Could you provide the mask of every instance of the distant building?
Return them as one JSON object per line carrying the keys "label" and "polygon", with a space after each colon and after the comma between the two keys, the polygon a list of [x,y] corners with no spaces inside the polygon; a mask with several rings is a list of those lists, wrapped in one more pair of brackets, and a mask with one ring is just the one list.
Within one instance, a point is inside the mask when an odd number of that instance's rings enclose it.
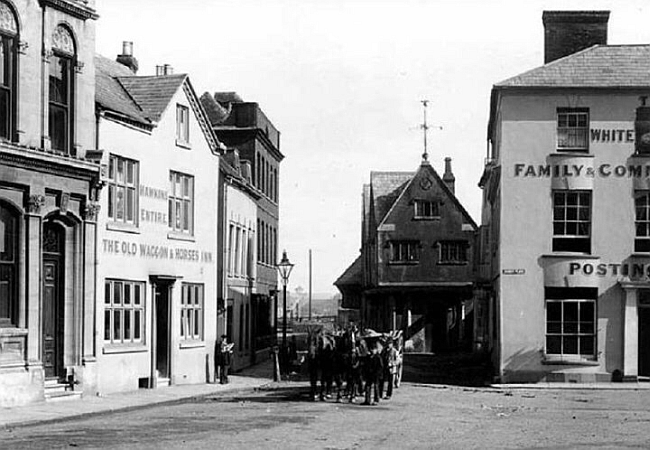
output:
{"label": "distant building", "polygon": [[442,179],[429,163],[426,154],[417,172],[372,172],[369,184],[363,187],[362,249],[360,257],[347,269],[335,283],[343,295],[342,308],[359,308],[361,325],[381,331],[403,329],[408,352],[433,352],[457,349],[465,345],[470,346],[472,338],[474,301],[473,292],[475,276],[474,265],[476,224],[454,195],[455,181],[451,168],[451,160],[447,157],[445,171]]}
{"label": "distant building", "polygon": [[480,185],[483,189],[482,253],[482,277],[491,287],[489,303],[493,362],[499,379],[504,382],[549,381],[604,381],[650,377],[650,180],[649,147],[650,115],[650,45],[607,45],[608,11],[546,11],[543,16],[545,31],[545,65],[493,85],[488,130],[489,153]]}
{"label": "distant building", "polygon": [[93,59],[95,51],[95,1],[0,0],[0,191],[0,406],[14,406],[44,399],[66,386],[74,386],[76,394],[95,395],[97,352],[94,343],[95,317],[95,271],[98,200],[100,188],[100,168],[95,159],[94,107],[95,83]]}
{"label": "distant building", "polygon": [[257,261],[254,284],[251,296],[251,315],[243,321],[250,323],[251,337],[250,363],[254,362],[257,356],[264,357],[267,353],[269,347],[275,343],[276,336],[277,314],[273,314],[277,307],[278,276],[276,266],[278,258],[279,212],[279,179],[280,163],[284,157],[280,151],[280,133],[266,116],[257,103],[244,101],[234,92],[218,92],[213,95],[205,93],[200,97],[214,130],[220,140],[228,147],[237,149],[240,160],[250,164],[252,187],[257,193],[256,253]]}

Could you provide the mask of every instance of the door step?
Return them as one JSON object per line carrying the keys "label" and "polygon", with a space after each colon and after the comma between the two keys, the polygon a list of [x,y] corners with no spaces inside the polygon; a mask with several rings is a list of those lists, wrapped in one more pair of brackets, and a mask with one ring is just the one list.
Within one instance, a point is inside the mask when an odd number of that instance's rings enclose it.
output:
{"label": "door step", "polygon": [[61,383],[56,379],[46,379],[44,385],[44,394],[46,402],[51,402],[73,400],[80,399],[82,395],[82,391],[75,391],[71,389],[69,384]]}
{"label": "door step", "polygon": [[167,387],[171,386],[170,385],[170,378],[166,378],[158,377],[157,379],[156,388]]}

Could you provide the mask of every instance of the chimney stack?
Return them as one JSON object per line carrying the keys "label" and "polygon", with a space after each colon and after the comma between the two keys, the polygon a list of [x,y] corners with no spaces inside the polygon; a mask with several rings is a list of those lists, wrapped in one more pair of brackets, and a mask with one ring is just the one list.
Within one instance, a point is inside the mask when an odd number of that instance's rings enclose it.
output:
{"label": "chimney stack", "polygon": [[451,163],[452,159],[449,157],[445,157],[445,171],[442,179],[445,184],[451,192],[455,194],[455,177],[452,172]]}
{"label": "chimney stack", "polygon": [[542,16],[545,32],[545,53],[544,60],[545,64],[595,45],[607,45],[609,11],[544,11]]}
{"label": "chimney stack", "polygon": [[162,65],[156,65],[156,76],[161,76],[172,75],[173,73],[173,67],[169,64],[166,64]]}
{"label": "chimney stack", "polygon": [[116,59],[117,62],[124,65],[130,69],[135,75],[139,68],[138,61],[133,55],[133,42],[129,41],[123,41],[123,49],[122,54],[118,55]]}

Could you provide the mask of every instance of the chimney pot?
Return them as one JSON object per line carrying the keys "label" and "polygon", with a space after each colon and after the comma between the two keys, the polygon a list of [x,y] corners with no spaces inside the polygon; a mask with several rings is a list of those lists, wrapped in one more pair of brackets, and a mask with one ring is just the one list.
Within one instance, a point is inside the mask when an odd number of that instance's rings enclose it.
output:
{"label": "chimney pot", "polygon": [[117,62],[129,68],[134,74],[138,72],[139,66],[137,59],[133,55],[133,41],[123,41],[123,47],[122,54],[118,55],[116,59]]}
{"label": "chimney pot", "polygon": [[452,193],[455,193],[455,177],[452,172],[451,163],[452,159],[449,157],[445,157],[445,171],[442,179],[444,183],[445,183]]}

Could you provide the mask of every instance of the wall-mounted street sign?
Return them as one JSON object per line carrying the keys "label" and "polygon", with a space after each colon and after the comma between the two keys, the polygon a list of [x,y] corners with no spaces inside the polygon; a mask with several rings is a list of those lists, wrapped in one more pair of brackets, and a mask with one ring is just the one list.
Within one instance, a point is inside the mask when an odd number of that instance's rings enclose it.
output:
{"label": "wall-mounted street sign", "polygon": [[525,274],[525,269],[503,269],[502,272],[503,275],[521,275]]}

